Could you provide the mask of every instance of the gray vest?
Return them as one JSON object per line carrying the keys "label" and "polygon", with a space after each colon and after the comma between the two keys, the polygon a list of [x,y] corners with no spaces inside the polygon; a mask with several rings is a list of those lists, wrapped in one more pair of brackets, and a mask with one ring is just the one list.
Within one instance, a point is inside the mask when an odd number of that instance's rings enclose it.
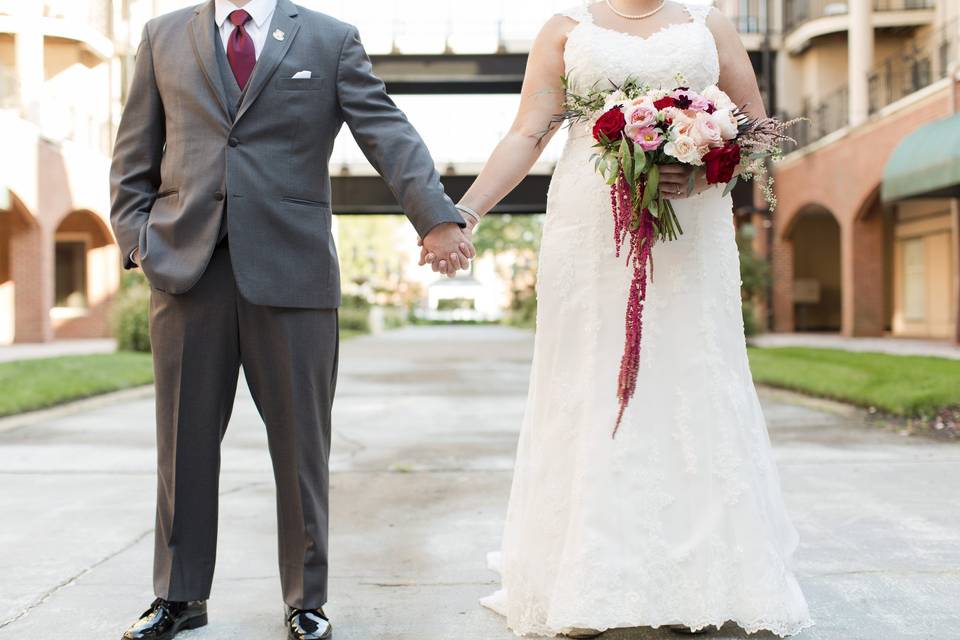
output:
{"label": "gray vest", "polygon": [[[231,120],[235,121],[244,93],[240,89],[229,63],[219,32],[214,33],[216,55],[222,83],[225,91],[227,104]],[[227,234],[227,207],[225,200],[223,208],[223,215],[220,230],[218,237],[218,242],[223,241]]]}
{"label": "gray vest", "polygon": [[[224,87],[230,116],[231,120],[235,120],[243,97],[243,93],[240,89],[229,63],[223,45],[215,47],[217,56],[217,60],[223,86]],[[215,42],[219,45],[222,41],[219,32],[217,32]]]}

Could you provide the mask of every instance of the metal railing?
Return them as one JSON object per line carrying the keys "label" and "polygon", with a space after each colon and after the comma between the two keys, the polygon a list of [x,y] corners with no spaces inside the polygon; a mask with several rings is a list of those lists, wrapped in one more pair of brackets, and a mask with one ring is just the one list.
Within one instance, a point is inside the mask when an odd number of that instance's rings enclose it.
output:
{"label": "metal railing", "polygon": [[[873,114],[893,103],[948,77],[951,67],[960,63],[960,37],[958,33],[958,24],[955,19],[938,29],[913,39],[899,50],[876,65],[868,74],[869,90],[869,113]],[[849,124],[849,90],[847,86],[843,86],[816,103],[806,103],[799,116],[809,119],[797,127],[795,138],[801,147],[811,143]]]}
{"label": "metal railing", "polygon": [[740,34],[762,34],[768,32],[768,13],[772,3],[768,0],[729,0],[725,6],[727,14],[734,23]]}
{"label": "metal railing", "polygon": [[[848,0],[784,0],[784,30],[789,31],[808,21],[820,18],[848,14]],[[873,0],[873,7],[875,11],[893,11],[926,10],[935,8],[936,0]]]}
{"label": "metal railing", "polygon": [[952,63],[960,62],[960,51],[958,51],[958,24],[955,20],[921,38],[915,38],[895,53],[889,56],[873,69],[869,75],[869,109],[872,114],[900,99],[947,77]]}
{"label": "metal railing", "polygon": [[799,116],[805,119],[795,127],[791,135],[796,139],[799,147],[804,147],[815,141],[843,128],[849,123],[849,92],[847,87],[843,86],[815,104],[807,102]]}

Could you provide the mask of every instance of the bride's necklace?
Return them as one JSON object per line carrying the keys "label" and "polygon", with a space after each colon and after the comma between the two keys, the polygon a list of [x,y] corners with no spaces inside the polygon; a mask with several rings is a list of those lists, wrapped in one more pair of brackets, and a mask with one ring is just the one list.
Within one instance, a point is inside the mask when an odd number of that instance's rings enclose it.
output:
{"label": "bride's necklace", "polygon": [[660,4],[654,9],[646,13],[638,15],[632,15],[621,12],[613,5],[612,0],[605,0],[607,5],[613,13],[623,18],[631,20],[639,20],[647,18],[659,12],[666,5],[666,0],[662,0]]}

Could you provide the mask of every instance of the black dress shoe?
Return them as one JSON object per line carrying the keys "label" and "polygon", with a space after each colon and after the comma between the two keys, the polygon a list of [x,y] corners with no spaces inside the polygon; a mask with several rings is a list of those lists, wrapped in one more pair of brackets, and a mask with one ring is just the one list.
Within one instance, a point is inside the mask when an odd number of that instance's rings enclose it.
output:
{"label": "black dress shoe", "polygon": [[290,640],[329,640],[332,636],[332,626],[322,609],[297,609],[287,608],[286,623]]}
{"label": "black dress shoe", "polygon": [[123,635],[122,640],[172,640],[181,630],[195,629],[205,626],[208,621],[206,602],[202,601],[182,602],[172,602],[159,598],[154,601],[149,609]]}

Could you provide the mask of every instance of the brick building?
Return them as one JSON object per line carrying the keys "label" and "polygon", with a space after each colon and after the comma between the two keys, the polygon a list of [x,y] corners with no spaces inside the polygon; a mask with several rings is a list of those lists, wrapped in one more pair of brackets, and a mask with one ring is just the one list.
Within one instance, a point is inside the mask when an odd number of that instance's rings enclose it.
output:
{"label": "brick building", "polygon": [[769,256],[773,272],[772,308],[766,318],[774,331],[831,331],[853,336],[897,336],[960,340],[957,312],[960,295],[960,219],[960,133],[958,67],[960,56],[960,3],[952,0],[732,0],[723,7],[743,24],[754,25],[773,67],[776,81],[771,96],[778,112],[810,119],[799,131],[800,147],[776,166],[778,206],[772,220],[756,217],[769,231],[758,235],[757,249]]}
{"label": "brick building", "polygon": [[114,87],[119,85],[116,43],[112,35],[113,5],[111,1],[50,0],[26,2],[7,0],[0,2],[0,228],[0,343],[46,341],[59,337],[98,337],[109,333],[109,304],[119,281],[118,255],[109,226],[108,153],[117,105]]}

